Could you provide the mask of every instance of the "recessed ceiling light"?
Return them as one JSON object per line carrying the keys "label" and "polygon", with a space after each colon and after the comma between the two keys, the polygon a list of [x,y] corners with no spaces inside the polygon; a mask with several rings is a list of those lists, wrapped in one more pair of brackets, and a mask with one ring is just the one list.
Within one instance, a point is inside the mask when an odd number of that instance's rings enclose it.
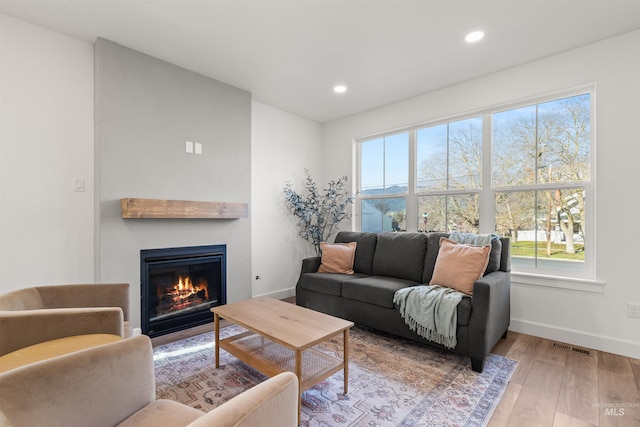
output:
{"label": "recessed ceiling light", "polygon": [[332,89],[337,93],[343,93],[347,91],[347,87],[343,85],[337,85]]}
{"label": "recessed ceiling light", "polygon": [[476,42],[484,38],[485,33],[482,31],[473,31],[466,35],[465,40],[467,42],[471,43]]}

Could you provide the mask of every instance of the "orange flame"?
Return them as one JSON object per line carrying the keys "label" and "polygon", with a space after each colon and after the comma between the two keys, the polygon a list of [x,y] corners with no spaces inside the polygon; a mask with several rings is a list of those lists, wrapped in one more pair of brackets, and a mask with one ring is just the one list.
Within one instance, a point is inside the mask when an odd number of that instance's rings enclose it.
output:
{"label": "orange flame", "polygon": [[202,281],[195,286],[189,276],[181,277],[183,276],[178,276],[178,283],[174,285],[172,295],[175,303],[179,303],[184,301],[194,296],[201,295],[203,300],[208,300],[208,290],[206,285],[206,281]]}

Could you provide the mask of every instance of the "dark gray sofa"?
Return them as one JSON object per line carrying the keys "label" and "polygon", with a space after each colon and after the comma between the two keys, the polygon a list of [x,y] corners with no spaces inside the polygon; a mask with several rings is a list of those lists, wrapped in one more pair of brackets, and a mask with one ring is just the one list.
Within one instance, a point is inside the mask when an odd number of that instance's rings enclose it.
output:
{"label": "dark gray sofa", "polygon": [[[296,286],[296,304],[352,321],[356,324],[443,348],[443,346],[426,340],[409,329],[393,302],[394,293],[401,288],[430,283],[439,247],[440,237],[448,237],[447,233],[394,233],[340,232],[335,239],[335,243],[357,242],[354,265],[355,274],[317,273],[322,258],[318,257],[304,259],[299,279]],[[457,346],[450,350],[470,357],[472,370],[482,372],[486,356],[501,337],[506,337],[510,319],[510,275],[509,238],[501,238],[499,242],[493,242],[489,264],[484,276],[474,284],[473,297],[464,296],[457,309]]]}

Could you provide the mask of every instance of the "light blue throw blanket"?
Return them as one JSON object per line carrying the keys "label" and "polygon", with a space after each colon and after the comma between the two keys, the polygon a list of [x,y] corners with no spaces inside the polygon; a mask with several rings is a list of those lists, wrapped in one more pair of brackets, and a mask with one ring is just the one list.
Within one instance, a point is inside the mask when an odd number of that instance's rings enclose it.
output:
{"label": "light blue throw blanket", "polygon": [[448,348],[456,347],[457,306],[464,294],[453,289],[434,285],[426,285],[403,288],[394,293],[394,302],[398,305],[400,313],[408,326],[419,335],[431,341],[441,344]]}
{"label": "light blue throw blanket", "polygon": [[479,234],[459,232],[454,231],[449,235],[449,239],[458,243],[466,244],[470,244],[476,246],[484,246],[491,245],[491,241],[500,238],[495,234]]}

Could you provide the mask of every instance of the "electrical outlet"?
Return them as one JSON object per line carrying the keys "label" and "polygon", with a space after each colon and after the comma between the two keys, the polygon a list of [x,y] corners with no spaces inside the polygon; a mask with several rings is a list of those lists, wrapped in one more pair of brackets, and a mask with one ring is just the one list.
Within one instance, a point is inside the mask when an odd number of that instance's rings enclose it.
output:
{"label": "electrical outlet", "polygon": [[628,303],[628,317],[640,319],[640,304]]}

